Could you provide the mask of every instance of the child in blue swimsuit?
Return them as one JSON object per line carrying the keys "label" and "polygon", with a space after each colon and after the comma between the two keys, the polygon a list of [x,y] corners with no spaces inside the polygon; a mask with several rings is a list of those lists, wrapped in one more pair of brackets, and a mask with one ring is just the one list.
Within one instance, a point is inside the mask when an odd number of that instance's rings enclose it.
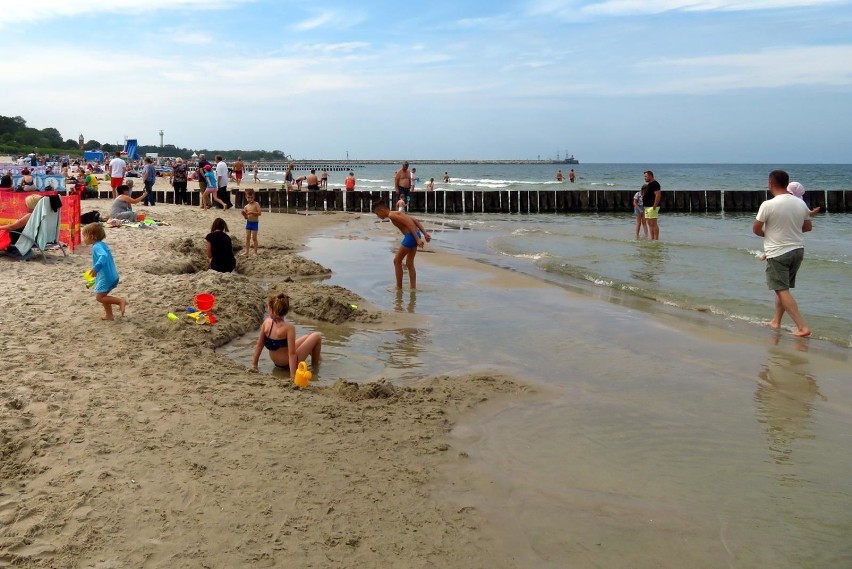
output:
{"label": "child in blue swimsuit", "polygon": [[268,304],[270,316],[263,321],[253,357],[251,371],[257,371],[260,356],[264,348],[268,350],[271,361],[278,367],[289,368],[291,378],[294,377],[299,362],[304,361],[310,356],[312,367],[317,368],[321,361],[322,335],[316,332],[296,338],[295,325],[286,322],[285,317],[289,309],[289,297],[284,293],[279,293],[269,297]]}

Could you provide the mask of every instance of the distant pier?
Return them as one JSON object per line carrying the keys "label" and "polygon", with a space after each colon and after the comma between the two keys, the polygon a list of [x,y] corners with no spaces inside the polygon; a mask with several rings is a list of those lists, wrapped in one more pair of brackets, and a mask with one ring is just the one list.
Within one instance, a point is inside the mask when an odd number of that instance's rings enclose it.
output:
{"label": "distant pier", "polygon": [[[486,213],[534,214],[589,213],[619,213],[632,214],[633,191],[560,190],[444,190],[412,192],[409,211],[413,213],[456,215]],[[346,191],[339,188],[315,191],[285,191],[275,187],[255,189],[256,199],[264,209],[283,211],[344,211],[370,213],[374,201],[383,200],[391,206],[395,201],[390,190],[372,191]],[[691,190],[687,191],[662,191],[661,208],[663,213],[689,213],[756,212],[762,202],[771,197],[766,190],[750,191]],[[827,191],[808,191],[804,198],[809,208],[820,207],[822,211],[835,213],[852,212],[852,190],[831,190]],[[170,190],[155,190],[157,202],[174,203],[174,192]],[[244,192],[233,192],[238,208],[244,203]],[[195,191],[189,193],[193,205],[199,205],[200,193]],[[99,196],[106,199],[112,197],[109,189],[100,191]]]}

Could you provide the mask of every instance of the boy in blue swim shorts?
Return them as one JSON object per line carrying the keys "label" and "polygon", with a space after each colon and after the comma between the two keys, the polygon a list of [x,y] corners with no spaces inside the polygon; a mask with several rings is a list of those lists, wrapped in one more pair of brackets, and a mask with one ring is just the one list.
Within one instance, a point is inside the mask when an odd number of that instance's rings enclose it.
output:
{"label": "boy in blue swim shorts", "polygon": [[402,289],[403,271],[403,260],[409,275],[411,290],[416,289],[416,273],[414,261],[418,247],[423,248],[426,242],[431,241],[431,237],[418,220],[401,211],[392,211],[384,201],[378,201],[373,206],[373,211],[381,220],[388,219],[403,233],[403,238],[400,246],[394,257],[394,265],[397,289]]}
{"label": "boy in blue swim shorts", "polygon": [[246,204],[241,212],[242,216],[246,219],[246,234],[245,257],[249,256],[252,242],[253,243],[256,257],[258,254],[258,239],[257,235],[259,227],[259,217],[262,212],[259,203],[255,201],[255,194],[253,189],[247,188],[245,191]]}

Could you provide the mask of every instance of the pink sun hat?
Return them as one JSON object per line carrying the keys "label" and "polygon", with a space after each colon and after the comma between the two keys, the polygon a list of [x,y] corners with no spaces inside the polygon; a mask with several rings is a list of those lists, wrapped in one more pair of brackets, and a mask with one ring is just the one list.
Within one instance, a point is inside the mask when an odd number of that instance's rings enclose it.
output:
{"label": "pink sun hat", "polygon": [[805,188],[798,182],[791,182],[787,187],[787,192],[796,197],[801,198],[805,195]]}

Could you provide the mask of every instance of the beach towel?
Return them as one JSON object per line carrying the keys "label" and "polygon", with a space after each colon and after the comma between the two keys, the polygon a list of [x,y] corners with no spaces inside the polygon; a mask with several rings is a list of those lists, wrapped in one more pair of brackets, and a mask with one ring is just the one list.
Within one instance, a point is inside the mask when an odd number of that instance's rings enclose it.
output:
{"label": "beach towel", "polygon": [[37,204],[21,234],[14,246],[19,252],[22,257],[27,258],[32,255],[32,249],[33,245],[37,246],[41,251],[45,250],[48,243],[57,241],[59,228],[59,211],[53,211],[50,205],[50,199],[40,199]]}

